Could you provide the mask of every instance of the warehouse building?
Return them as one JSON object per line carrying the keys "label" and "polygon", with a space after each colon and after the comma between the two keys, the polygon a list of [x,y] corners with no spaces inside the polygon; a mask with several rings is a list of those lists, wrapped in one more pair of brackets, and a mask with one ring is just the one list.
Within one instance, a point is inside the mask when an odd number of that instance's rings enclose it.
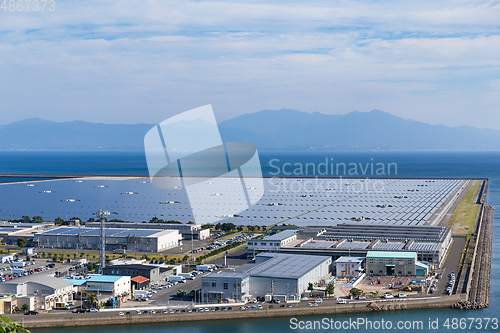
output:
{"label": "warehouse building", "polygon": [[131,294],[131,276],[115,276],[99,275],[95,275],[86,281],[86,284],[84,290],[85,294],[94,293],[100,295],[99,300],[106,300],[115,297],[125,297]]}
{"label": "warehouse building", "polygon": [[[181,241],[181,236],[177,230],[146,229],[142,230],[115,228],[105,228],[106,250],[124,249],[134,251],[160,252],[172,248],[177,247]],[[100,230],[97,228],[75,227],[58,227],[39,232],[35,236],[35,241],[38,247],[47,248],[88,249],[96,250],[99,248]]]}
{"label": "warehouse building", "polygon": [[73,300],[73,296],[76,291],[71,282],[61,279],[40,274],[25,276],[0,283],[0,294],[5,295],[15,295],[17,300],[17,306],[21,308],[22,304],[27,304],[30,310],[38,310],[40,309],[49,310],[55,307],[57,303],[66,303]]}
{"label": "warehouse building", "polygon": [[417,276],[417,252],[400,252],[378,251],[368,251],[366,259],[366,272],[370,275],[399,276]]}
{"label": "warehouse building", "polygon": [[254,261],[241,266],[235,270],[219,271],[202,277],[202,302],[218,302],[218,300],[228,300],[233,299],[238,302],[260,297],[266,297],[284,300],[297,300],[303,292],[307,290],[310,282],[315,284],[331,274],[332,257],[301,255],[293,255],[277,253],[266,253],[256,256]]}
{"label": "warehouse building", "polygon": [[272,250],[279,249],[296,240],[297,238],[297,234],[298,230],[286,230],[281,232],[271,235],[265,237],[261,239],[248,241],[248,245],[247,249],[248,249],[249,258],[253,258],[253,249],[263,249]]}
{"label": "warehouse building", "polygon": [[[446,257],[447,252],[452,242],[451,231],[450,227],[430,226],[393,226],[389,227],[377,225],[357,224],[341,224],[334,226],[311,226],[299,228],[295,235],[295,239],[284,244],[274,243],[275,247],[263,246],[261,241],[249,240],[247,256],[251,258],[255,254],[271,251],[285,253],[319,255],[330,255],[335,260],[343,256],[351,256],[366,257],[368,251],[385,251],[416,252],[418,260],[437,266],[441,265]],[[289,239],[292,230],[285,230],[270,236],[274,239]]]}
{"label": "warehouse building", "polygon": [[[121,222],[106,222],[106,228],[116,228],[139,229],[156,229],[173,230],[177,230],[182,235],[182,239],[187,240],[191,240],[192,237],[195,240],[202,240],[206,239],[210,237],[210,229],[203,229],[201,224],[191,224],[169,223],[143,223]],[[100,222],[85,222],[85,226],[87,227],[100,228]]]}

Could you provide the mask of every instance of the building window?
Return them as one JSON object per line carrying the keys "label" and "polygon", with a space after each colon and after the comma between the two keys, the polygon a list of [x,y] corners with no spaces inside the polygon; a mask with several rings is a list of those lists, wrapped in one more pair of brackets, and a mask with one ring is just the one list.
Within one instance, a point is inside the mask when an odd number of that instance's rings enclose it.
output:
{"label": "building window", "polygon": [[408,271],[408,275],[412,275],[412,272],[410,271]]}
{"label": "building window", "polygon": [[216,282],[212,282],[212,287],[216,287]]}
{"label": "building window", "polygon": [[208,281],[204,281],[203,284],[203,286],[208,287],[209,286],[209,282]]}
{"label": "building window", "polygon": [[223,286],[223,287],[226,291],[228,288],[228,283],[224,283]]}

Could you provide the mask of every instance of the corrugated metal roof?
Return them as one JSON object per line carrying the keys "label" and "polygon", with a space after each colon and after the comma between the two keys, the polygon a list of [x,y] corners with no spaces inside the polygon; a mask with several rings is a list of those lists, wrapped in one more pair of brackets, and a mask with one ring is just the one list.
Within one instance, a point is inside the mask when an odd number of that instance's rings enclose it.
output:
{"label": "corrugated metal roof", "polygon": [[99,283],[97,282],[109,283],[113,283],[117,281],[123,277],[124,276],[108,275],[96,275],[87,280],[89,281],[87,282],[94,282]]}
{"label": "corrugated metal roof", "polygon": [[299,231],[297,230],[287,230],[276,233],[276,234],[264,237],[262,240],[277,241],[281,241],[290,237],[294,235]]}

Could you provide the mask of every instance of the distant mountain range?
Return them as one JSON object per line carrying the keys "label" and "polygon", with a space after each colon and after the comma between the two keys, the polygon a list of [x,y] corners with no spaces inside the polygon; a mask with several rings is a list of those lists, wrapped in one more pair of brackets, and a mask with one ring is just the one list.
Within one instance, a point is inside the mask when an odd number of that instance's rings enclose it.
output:
{"label": "distant mountain range", "polygon": [[[242,115],[220,123],[219,127],[223,141],[238,141],[249,142],[261,149],[298,149],[353,150],[434,150],[451,151],[500,150],[500,130],[482,129],[467,126],[451,127],[440,125],[433,125],[401,118],[379,110],[368,112],[351,112],[344,115],[327,115],[316,112],[310,113],[287,109],[280,110],[264,110],[254,113]],[[145,133],[155,124],[136,124],[132,125],[114,124],[102,124],[79,121],[67,122],[54,122],[33,118],[22,121],[0,126],[0,150],[63,150],[82,151],[105,150],[144,150],[143,141]]]}

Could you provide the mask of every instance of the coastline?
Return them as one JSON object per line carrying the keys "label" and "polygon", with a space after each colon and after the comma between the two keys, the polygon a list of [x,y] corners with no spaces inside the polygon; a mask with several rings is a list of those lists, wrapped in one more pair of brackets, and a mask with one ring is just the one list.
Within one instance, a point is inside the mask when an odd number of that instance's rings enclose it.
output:
{"label": "coastline", "polygon": [[[458,294],[449,296],[427,297],[423,299],[387,300],[368,301],[344,304],[337,304],[329,306],[284,308],[280,308],[256,310],[240,310],[196,313],[154,314],[129,315],[119,316],[117,312],[106,312],[78,314],[70,313],[40,314],[36,316],[16,315],[11,315],[10,318],[27,329],[86,326],[121,325],[144,324],[172,322],[241,319],[281,317],[290,317],[370,312],[399,311],[433,308],[450,308],[454,303],[466,300],[466,294]],[[121,311],[129,310],[125,308]]]}
{"label": "coastline", "polygon": [[[323,305],[316,307],[284,308],[267,308],[260,310],[240,310],[203,313],[145,314],[138,315],[134,314],[119,316],[117,311],[136,311],[132,308],[122,308],[115,311],[81,314],[62,312],[46,314],[41,314],[36,316],[14,315],[9,316],[13,321],[17,322],[27,329],[84,326],[148,324],[155,323],[193,321],[201,321],[256,318],[289,317],[371,312],[396,311],[439,308],[474,309],[486,308],[489,304],[489,287],[490,279],[493,207],[485,204],[488,190],[488,179],[486,179],[476,201],[482,205],[475,224],[476,237],[481,240],[475,244],[473,258],[469,267],[462,290],[450,296],[425,297],[418,299],[404,299],[365,301],[357,301],[346,304]],[[474,270],[474,266],[484,268]]]}

